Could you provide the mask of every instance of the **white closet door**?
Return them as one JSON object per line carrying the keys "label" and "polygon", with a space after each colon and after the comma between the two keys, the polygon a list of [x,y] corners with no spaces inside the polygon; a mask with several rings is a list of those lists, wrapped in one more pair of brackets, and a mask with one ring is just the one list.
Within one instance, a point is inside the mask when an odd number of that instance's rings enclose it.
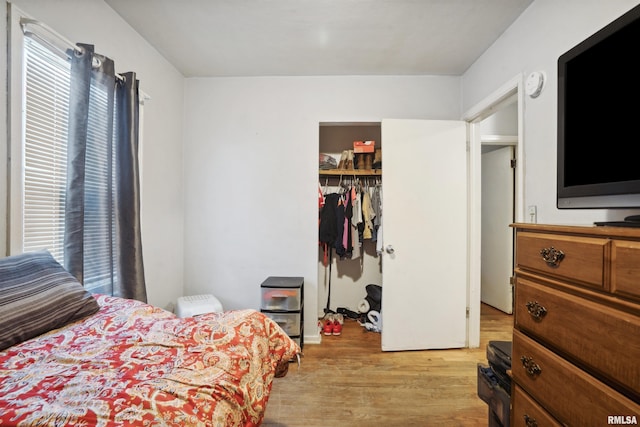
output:
{"label": "white closet door", "polygon": [[467,201],[468,185],[466,140],[467,136],[466,123],[456,121],[382,120],[383,160],[383,233],[384,247],[382,291],[382,351],[454,348],[466,347],[467,326],[466,316],[467,282]]}

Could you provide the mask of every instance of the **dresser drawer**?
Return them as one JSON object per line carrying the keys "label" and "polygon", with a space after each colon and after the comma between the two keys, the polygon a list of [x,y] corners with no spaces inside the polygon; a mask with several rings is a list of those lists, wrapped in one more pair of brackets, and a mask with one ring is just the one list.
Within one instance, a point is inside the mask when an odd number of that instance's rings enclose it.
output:
{"label": "dresser drawer", "polygon": [[518,331],[514,329],[513,342],[513,358],[512,373],[515,381],[555,418],[562,424],[583,427],[607,425],[608,416],[621,415],[637,416],[640,412],[640,405],[607,386]]}
{"label": "dresser drawer", "polygon": [[533,270],[557,277],[566,278],[597,288],[604,288],[605,266],[605,256],[609,241],[608,239],[556,235],[539,233],[519,232],[517,236],[516,265],[521,268]]}
{"label": "dresser drawer", "polygon": [[548,412],[537,403],[524,391],[516,385],[513,390],[511,401],[512,405],[511,414],[512,414],[511,423],[511,427],[543,427],[547,426],[556,427],[561,427],[561,424],[556,421]]}
{"label": "dresser drawer", "polygon": [[607,378],[633,393],[640,394],[640,330],[640,316],[617,310],[574,295],[563,292],[523,278],[518,278],[516,285],[515,312],[515,324],[517,328],[526,331],[592,369],[598,374]]}
{"label": "dresser drawer", "polygon": [[640,300],[640,242],[614,240],[612,243],[612,258],[613,262],[611,282],[611,292],[620,296],[629,297]]}

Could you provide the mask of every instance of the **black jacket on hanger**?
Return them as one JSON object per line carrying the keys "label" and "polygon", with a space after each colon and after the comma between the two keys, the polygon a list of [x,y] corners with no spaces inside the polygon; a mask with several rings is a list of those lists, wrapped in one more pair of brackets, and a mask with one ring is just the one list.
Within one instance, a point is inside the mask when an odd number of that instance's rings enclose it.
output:
{"label": "black jacket on hanger", "polygon": [[340,200],[340,194],[332,193],[325,196],[325,203],[320,213],[319,236],[319,241],[322,243],[326,243],[330,245],[334,245],[338,236],[337,221],[336,215],[338,204]]}

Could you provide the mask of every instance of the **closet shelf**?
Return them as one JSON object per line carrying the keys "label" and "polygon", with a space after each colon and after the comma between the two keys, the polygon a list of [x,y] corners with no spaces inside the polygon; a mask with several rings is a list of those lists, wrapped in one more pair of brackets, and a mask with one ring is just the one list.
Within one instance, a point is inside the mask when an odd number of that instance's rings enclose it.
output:
{"label": "closet shelf", "polygon": [[352,170],[340,169],[331,169],[329,170],[319,170],[319,175],[322,176],[382,176],[382,169],[356,169]]}

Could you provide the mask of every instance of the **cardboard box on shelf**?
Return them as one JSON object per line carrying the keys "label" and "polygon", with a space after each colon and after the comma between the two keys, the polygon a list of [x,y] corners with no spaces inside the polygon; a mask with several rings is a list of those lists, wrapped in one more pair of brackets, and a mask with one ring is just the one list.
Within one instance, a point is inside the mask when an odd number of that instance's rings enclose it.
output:
{"label": "cardboard box on shelf", "polygon": [[375,150],[375,141],[371,140],[367,141],[354,141],[354,153],[373,153]]}

